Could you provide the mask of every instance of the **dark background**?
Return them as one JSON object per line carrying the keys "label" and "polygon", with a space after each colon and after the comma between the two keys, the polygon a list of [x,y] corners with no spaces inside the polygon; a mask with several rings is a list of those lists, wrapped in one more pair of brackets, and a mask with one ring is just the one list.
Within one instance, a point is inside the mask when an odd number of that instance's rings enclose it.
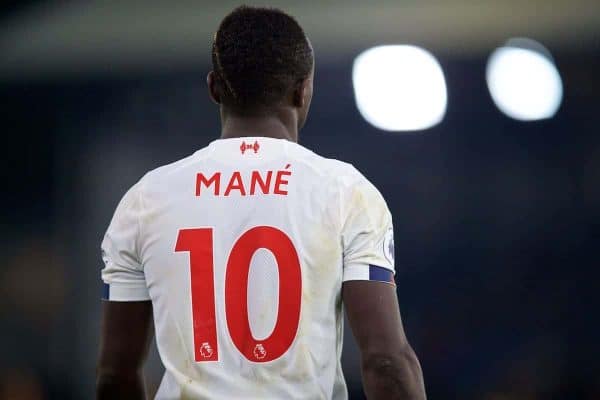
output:
{"label": "dark background", "polygon": [[[578,46],[549,46],[564,83],[563,104],[554,119],[526,123],[509,119],[494,106],[485,83],[485,69],[489,50],[458,51],[456,47],[434,49],[448,84],[448,111],[442,123],[428,130],[405,134],[381,132],[364,121],[356,109],[351,83],[352,61],[363,48],[329,57],[331,45],[316,40],[317,68],[312,111],[300,143],[320,154],[353,163],[381,190],[394,216],[398,291],[406,332],[421,361],[429,399],[600,399],[597,245],[600,223],[600,44],[594,35]],[[220,136],[217,110],[206,97],[205,76],[209,69],[209,47],[200,47],[197,57],[161,68],[132,67],[97,70],[76,66],[77,73],[44,73],[44,68],[19,75],[16,68],[0,76],[3,151],[0,244],[3,261],[0,271],[0,399],[93,399],[94,371],[98,345],[100,300],[100,241],[120,196],[147,171],[188,155]],[[344,364],[352,399],[362,399],[356,349],[347,331]],[[26,12],[51,2],[15,3],[3,11],[0,21],[12,23]],[[147,367],[148,386],[154,391],[161,376],[160,363],[154,351]]]}

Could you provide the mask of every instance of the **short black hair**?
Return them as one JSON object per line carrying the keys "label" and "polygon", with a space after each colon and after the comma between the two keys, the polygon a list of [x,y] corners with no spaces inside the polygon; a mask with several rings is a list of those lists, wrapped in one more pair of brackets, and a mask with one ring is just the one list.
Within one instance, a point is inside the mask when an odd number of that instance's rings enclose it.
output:
{"label": "short black hair", "polygon": [[278,9],[257,7],[241,6],[234,10],[223,19],[214,38],[212,49],[213,70],[221,84],[221,103],[241,113],[273,106],[280,102],[292,87],[309,76],[313,66],[313,51],[303,30],[294,18]]}

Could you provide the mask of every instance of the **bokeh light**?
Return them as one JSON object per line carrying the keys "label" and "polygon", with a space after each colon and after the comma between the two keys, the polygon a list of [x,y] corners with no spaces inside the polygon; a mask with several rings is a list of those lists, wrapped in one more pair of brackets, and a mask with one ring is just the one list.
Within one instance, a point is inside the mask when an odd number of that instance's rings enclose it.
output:
{"label": "bokeh light", "polygon": [[441,67],[432,54],[421,48],[409,45],[387,45],[372,48],[361,53],[354,62],[353,71],[353,82],[356,104],[362,116],[370,123],[380,129],[388,131],[410,131],[426,129],[439,123],[445,115],[447,103],[447,92],[445,79]]}
{"label": "bokeh light", "polygon": [[563,89],[560,75],[548,51],[540,44],[528,39],[509,40],[506,45],[495,50],[488,60],[486,78],[491,97],[499,109],[508,116],[515,119],[524,121],[545,119],[553,117],[561,104]]}

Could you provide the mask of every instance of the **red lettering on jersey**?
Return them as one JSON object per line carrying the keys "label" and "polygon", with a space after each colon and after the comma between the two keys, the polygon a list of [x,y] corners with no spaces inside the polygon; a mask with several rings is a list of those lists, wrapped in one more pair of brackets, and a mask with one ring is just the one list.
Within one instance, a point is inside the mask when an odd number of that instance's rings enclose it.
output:
{"label": "red lettering on jersey", "polygon": [[260,171],[253,171],[251,176],[250,191],[250,195],[254,195],[257,182],[263,194],[269,194],[270,184],[272,175],[272,171],[267,171],[266,178],[265,180],[262,179]]}
{"label": "red lettering on jersey", "polygon": [[239,171],[235,171],[232,175],[230,180],[225,191],[224,196],[229,196],[230,192],[233,190],[239,190],[241,195],[245,197],[246,193],[241,176],[240,172]]}
{"label": "red lettering on jersey", "polygon": [[[288,235],[284,232],[276,228],[268,226],[258,226],[246,231],[235,243],[228,258],[225,276],[225,307],[227,324],[232,341],[238,350],[249,360],[255,362],[266,362],[274,360],[283,355],[291,346],[295,338],[299,324],[301,307],[302,283],[300,261],[295,247]],[[258,341],[252,334],[248,317],[248,303],[247,299],[250,264],[253,256],[259,248],[264,248],[270,251],[276,260],[279,276],[279,295],[277,319],[272,332],[267,338]]]}
{"label": "red lettering on jersey", "polygon": [[201,188],[203,184],[208,188],[214,184],[214,194],[219,196],[220,183],[220,179],[221,173],[217,172],[208,179],[201,173],[197,173],[196,186],[196,196],[201,196]]}
{"label": "red lettering on jersey", "polygon": [[[284,180],[284,176],[291,176],[292,172],[291,171],[279,170],[281,171],[277,171],[275,183],[274,194],[282,195],[286,195],[288,194],[287,190],[284,190],[283,186],[288,184],[288,180]],[[289,167],[289,163],[286,167],[287,168]]]}
{"label": "red lettering on jersey", "polygon": [[[246,185],[249,185],[250,191],[247,195],[266,194],[288,195],[287,186],[289,184],[288,177],[292,175],[292,171],[288,171],[291,165],[287,164],[284,169],[277,171],[252,171],[250,175],[243,178],[240,171],[233,171],[223,195],[228,197],[232,191],[237,190],[241,196],[247,196]],[[217,172],[208,178],[202,173],[197,173],[196,182],[196,196],[201,196],[203,188],[207,189],[213,187],[213,194],[217,196],[221,195],[220,190],[221,172]],[[274,180],[273,187],[270,183]],[[275,173],[275,179],[272,178]],[[247,179],[245,183],[243,179]]]}
{"label": "red lettering on jersey", "polygon": [[213,228],[196,228],[194,229],[183,229],[179,231],[175,248],[175,252],[189,252],[191,292],[191,299],[193,322],[194,346],[195,362],[219,361],[218,348],[215,299],[213,244]]}

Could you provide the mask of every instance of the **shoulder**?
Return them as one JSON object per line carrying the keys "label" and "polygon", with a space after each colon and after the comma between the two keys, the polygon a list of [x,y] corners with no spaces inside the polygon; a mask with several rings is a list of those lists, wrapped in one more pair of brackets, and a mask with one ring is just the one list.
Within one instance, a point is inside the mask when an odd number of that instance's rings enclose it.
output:
{"label": "shoulder", "polygon": [[324,157],[305,147],[294,143],[289,146],[289,151],[297,159],[309,168],[313,169],[318,175],[331,177],[343,181],[348,181],[363,175],[351,164],[334,158]]}
{"label": "shoulder", "polygon": [[186,157],[165,165],[160,166],[147,172],[139,181],[135,186],[138,186],[140,191],[144,191],[145,189],[154,185],[162,183],[169,179],[174,175],[192,165],[200,159],[206,156],[208,147],[206,147]]}
{"label": "shoulder", "polygon": [[369,195],[368,197],[375,197],[379,200],[383,200],[382,195],[370,180],[352,164],[337,159],[324,157],[300,145],[294,144],[289,147],[293,153],[310,168],[314,169],[317,174],[321,175],[325,179],[330,178],[330,180],[335,182],[340,191],[345,192],[357,192]]}
{"label": "shoulder", "polygon": [[294,144],[290,147],[298,159],[305,163],[309,168],[313,168],[320,178],[328,182],[333,183],[337,190],[343,209],[345,204],[350,207],[359,205],[380,208],[387,210],[387,205],[384,198],[380,192],[371,181],[352,164],[337,159],[324,157],[302,146]]}

